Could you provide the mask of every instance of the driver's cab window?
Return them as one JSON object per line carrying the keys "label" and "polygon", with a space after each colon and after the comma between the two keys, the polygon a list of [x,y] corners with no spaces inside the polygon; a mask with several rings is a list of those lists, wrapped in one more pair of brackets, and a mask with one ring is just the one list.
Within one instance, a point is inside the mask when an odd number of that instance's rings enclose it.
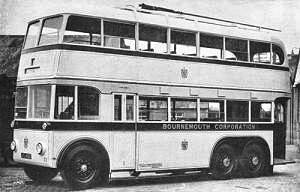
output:
{"label": "driver's cab window", "polygon": [[285,117],[284,119],[285,113],[285,112],[283,104],[279,103],[278,102],[275,106],[275,122],[280,123],[284,123],[285,121]]}

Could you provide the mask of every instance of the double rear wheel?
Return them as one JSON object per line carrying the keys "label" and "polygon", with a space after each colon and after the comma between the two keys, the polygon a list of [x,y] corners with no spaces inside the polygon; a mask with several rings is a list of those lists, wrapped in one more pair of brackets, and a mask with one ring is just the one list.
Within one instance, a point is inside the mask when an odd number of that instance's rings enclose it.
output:
{"label": "double rear wheel", "polygon": [[237,165],[237,157],[236,153],[234,149],[231,145],[227,144],[222,144],[214,151],[211,164],[211,170],[213,178],[218,179],[228,179],[234,176],[236,171]]}
{"label": "double rear wheel", "polygon": [[240,160],[244,178],[245,177],[256,177],[264,175],[271,169],[271,165],[269,165],[268,157],[266,151],[261,144],[255,143],[248,143],[244,148],[241,155],[241,160]]}
{"label": "double rear wheel", "polygon": [[[232,145],[228,144],[221,144],[214,152],[212,157],[211,166],[211,171],[213,178],[218,179],[228,179],[233,177],[237,175],[241,172],[242,176],[247,177],[256,177],[268,174],[270,172],[272,172],[272,167],[269,163],[268,156],[264,147],[264,146],[258,143],[253,142],[245,145],[240,154]],[[240,167],[241,171],[237,169]]]}

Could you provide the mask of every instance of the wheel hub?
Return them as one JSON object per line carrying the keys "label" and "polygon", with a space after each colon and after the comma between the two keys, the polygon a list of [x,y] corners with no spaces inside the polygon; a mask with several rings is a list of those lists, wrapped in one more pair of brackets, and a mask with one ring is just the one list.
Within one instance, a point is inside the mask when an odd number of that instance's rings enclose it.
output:
{"label": "wheel hub", "polygon": [[230,158],[227,157],[223,159],[223,164],[225,167],[229,167],[230,165]]}
{"label": "wheel hub", "polygon": [[256,166],[257,165],[259,164],[259,158],[257,156],[253,156],[255,157],[252,157],[251,162],[252,160],[252,164]]}
{"label": "wheel hub", "polygon": [[80,168],[80,169],[82,172],[86,172],[88,170],[88,166],[86,164],[82,164]]}

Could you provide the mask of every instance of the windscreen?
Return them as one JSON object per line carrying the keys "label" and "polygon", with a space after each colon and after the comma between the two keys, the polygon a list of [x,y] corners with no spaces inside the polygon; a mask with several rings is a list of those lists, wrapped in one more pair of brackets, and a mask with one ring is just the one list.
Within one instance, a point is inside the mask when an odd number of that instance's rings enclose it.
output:
{"label": "windscreen", "polygon": [[36,46],[36,44],[38,37],[40,26],[40,21],[35,21],[37,22],[34,22],[30,24],[29,24],[26,37],[25,40],[24,49],[26,49],[31,48]]}
{"label": "windscreen", "polygon": [[43,22],[42,30],[40,39],[39,44],[40,45],[42,45],[55,44],[59,42],[59,40],[63,18],[62,16],[57,16],[59,17],[54,17],[46,19]]}

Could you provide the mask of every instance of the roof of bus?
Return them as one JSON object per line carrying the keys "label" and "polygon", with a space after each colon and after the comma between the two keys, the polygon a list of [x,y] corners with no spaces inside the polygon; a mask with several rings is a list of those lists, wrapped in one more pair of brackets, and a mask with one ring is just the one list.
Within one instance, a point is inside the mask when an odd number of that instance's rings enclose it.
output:
{"label": "roof of bus", "polygon": [[109,7],[103,6],[96,9],[92,10],[79,9],[77,10],[73,8],[69,10],[64,10],[64,12],[59,14],[69,14],[86,16],[97,17],[106,19],[110,19],[117,20],[125,22],[136,22],[155,25],[169,27],[181,30],[196,31],[221,35],[232,37],[236,37],[241,38],[250,39],[273,42],[283,46],[283,43],[276,37],[280,31],[278,30],[267,28],[246,24],[236,24],[236,22],[229,22],[231,21],[224,22],[217,19],[200,18],[182,14],[177,14],[160,11],[154,11],[141,9],[130,7],[121,8],[119,7]]}

